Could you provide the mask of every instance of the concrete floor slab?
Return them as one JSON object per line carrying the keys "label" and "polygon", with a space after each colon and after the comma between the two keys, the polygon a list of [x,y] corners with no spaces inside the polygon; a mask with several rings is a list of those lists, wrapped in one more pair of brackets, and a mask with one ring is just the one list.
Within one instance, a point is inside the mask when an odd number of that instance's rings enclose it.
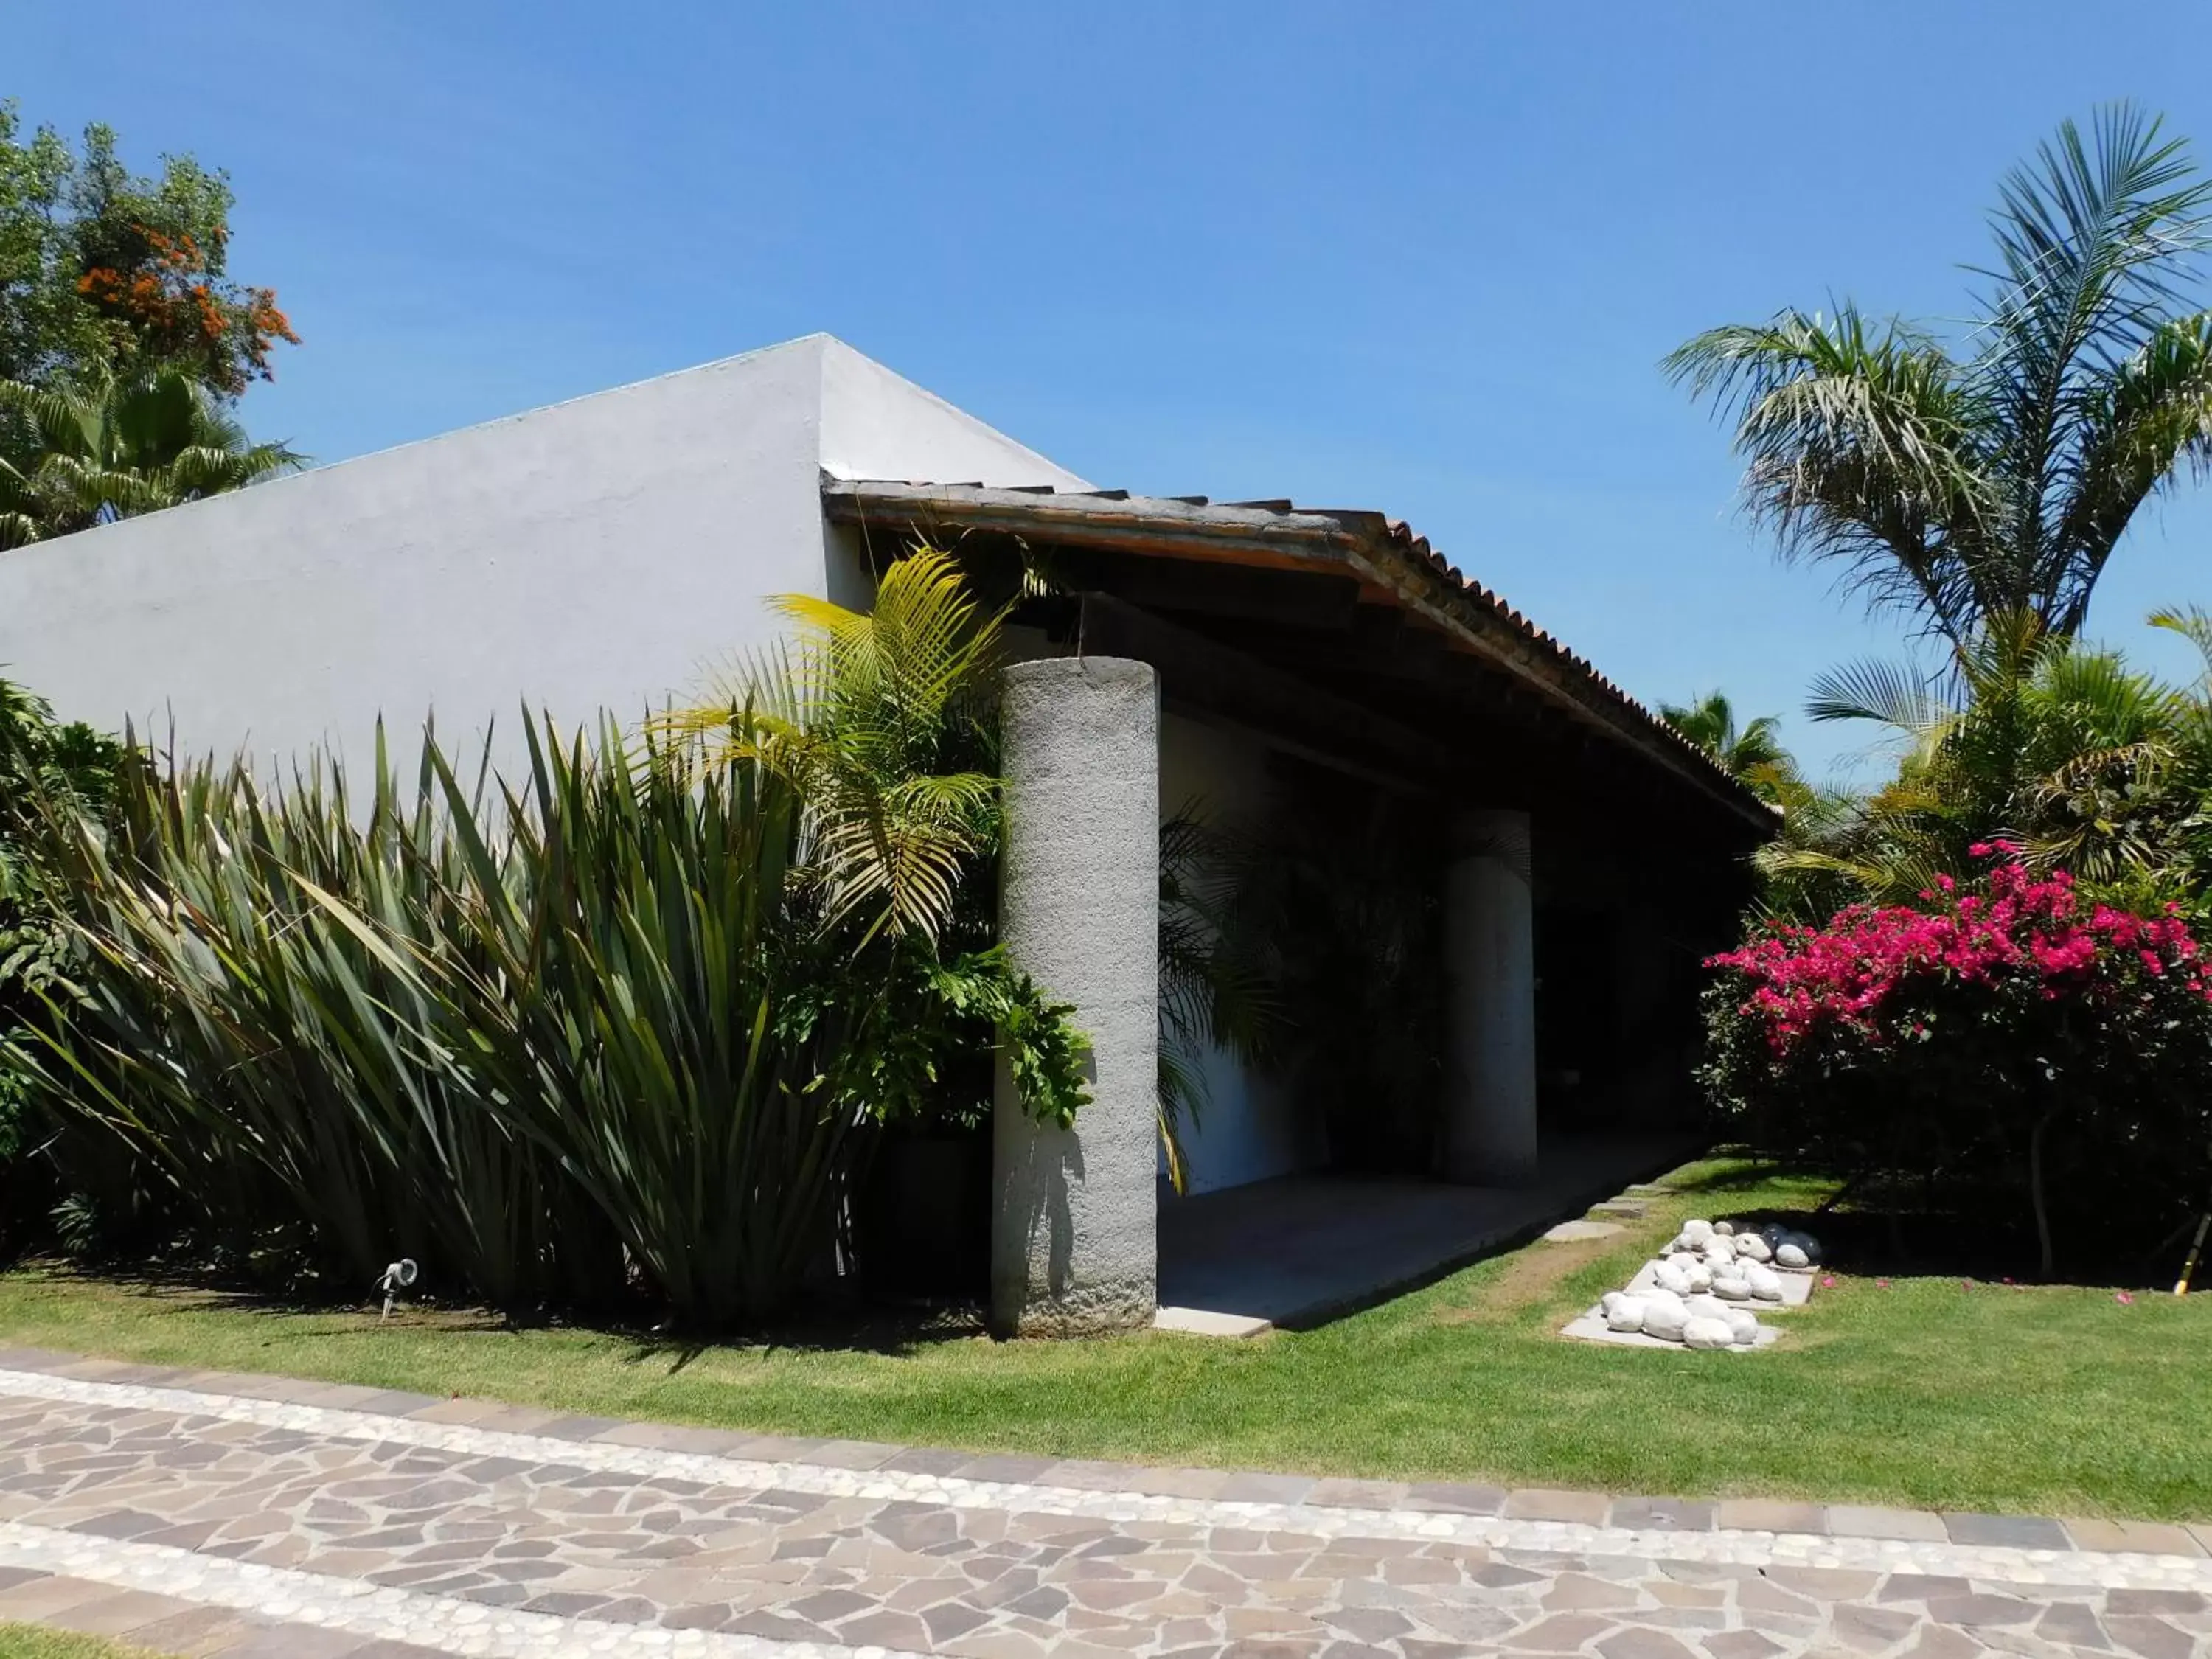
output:
{"label": "concrete floor slab", "polygon": [[1634,1181],[1668,1170],[1698,1151],[1698,1140],[1679,1131],[1549,1133],[1540,1141],[1538,1181],[1523,1188],[1463,1187],[1401,1178],[1302,1174],[1186,1198],[1163,1194],[1158,1217],[1159,1301],[1164,1305],[1268,1321],[1278,1325],[1310,1324],[1370,1304],[1383,1295],[1528,1239]]}

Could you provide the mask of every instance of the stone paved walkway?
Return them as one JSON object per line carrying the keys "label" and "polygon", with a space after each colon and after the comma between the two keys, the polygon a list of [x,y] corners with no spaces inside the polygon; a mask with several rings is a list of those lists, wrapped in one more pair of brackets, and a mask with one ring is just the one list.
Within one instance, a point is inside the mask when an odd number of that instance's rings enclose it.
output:
{"label": "stone paved walkway", "polygon": [[686,1430],[276,1378],[175,1372],[0,1350],[0,1616],[97,1630],[167,1651],[301,1659],[383,1659],[424,1650],[520,1659],[632,1652],[690,1659],[943,1654],[970,1658],[1438,1659],[1455,1654],[1595,1655],[1603,1659],[1789,1659],[1814,1653],[1961,1659],[1983,1652],[2176,1659],[2212,1651],[2212,1530],[1772,1504],[1697,1503],[1128,1468]]}

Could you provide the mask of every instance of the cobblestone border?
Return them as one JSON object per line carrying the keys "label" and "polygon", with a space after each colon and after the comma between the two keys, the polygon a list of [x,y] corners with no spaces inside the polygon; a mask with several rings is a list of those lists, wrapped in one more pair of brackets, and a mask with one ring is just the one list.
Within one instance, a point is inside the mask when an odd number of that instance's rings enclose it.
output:
{"label": "cobblestone border", "polygon": [[935,1659],[899,1650],[777,1640],[735,1633],[624,1624],[490,1607],[478,1602],[266,1565],[241,1562],[177,1548],[0,1522],[0,1565],[239,1612],[272,1624],[336,1630],[371,1640],[398,1642],[475,1659],[566,1659],[622,1652],[695,1659]]}
{"label": "cobblestone border", "polygon": [[[314,1405],[124,1377],[211,1378],[94,1362],[72,1362],[56,1370],[0,1369],[0,1395],[181,1414],[358,1441],[384,1442],[643,1476],[675,1476],[714,1484],[771,1486],[811,1493],[1077,1516],[1119,1523],[1169,1521],[1350,1537],[1451,1542],[1540,1553],[1638,1556],[1663,1561],[1911,1571],[2009,1583],[2212,1591],[2212,1559],[2173,1552],[2075,1549],[2058,1523],[2011,1517],[1954,1516],[1941,1536],[1864,1536],[1791,1529],[1788,1514],[1810,1506],[1775,1505],[1777,1524],[1765,1528],[1713,1525],[1714,1506],[1637,1499],[1614,1499],[1601,1522],[1511,1513],[1513,1498],[1605,1500],[1600,1494],[1502,1494],[1504,1513],[1314,1502],[1315,1483],[1288,1477],[1242,1476],[1253,1497],[1203,1496],[1130,1489],[1113,1480],[1120,1468],[872,1449],[865,1468],[832,1461],[841,1443],[793,1443],[645,1424],[625,1424],[327,1385],[289,1385],[349,1403]],[[812,1444],[830,1458],[750,1455]],[[420,1401],[410,1416],[362,1408]],[[1993,1529],[1983,1541],[1957,1536],[1975,1522]],[[1087,1476],[1080,1486],[1054,1480],[1063,1471]],[[489,1427],[503,1411],[516,1427]],[[104,1370],[104,1379],[66,1373]]]}

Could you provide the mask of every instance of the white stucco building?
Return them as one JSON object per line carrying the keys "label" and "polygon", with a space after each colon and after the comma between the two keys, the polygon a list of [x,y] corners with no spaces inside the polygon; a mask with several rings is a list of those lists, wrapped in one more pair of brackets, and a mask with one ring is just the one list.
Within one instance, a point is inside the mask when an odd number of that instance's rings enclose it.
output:
{"label": "white stucco building", "polygon": [[[1067,1137],[1001,1119],[996,1158],[995,1296],[1002,1325],[1043,1331],[1139,1322],[1178,1275],[1210,1304],[1239,1300],[1226,1261],[1297,1279],[1243,1296],[1261,1317],[1320,1305],[1351,1279],[1400,1276],[1478,1224],[1455,1192],[1534,1187],[1561,1202],[1598,1176],[1551,1161],[1553,1117],[1629,1129],[1661,1115],[1678,1075],[1682,972],[1735,901],[1735,861],[1767,828],[1764,810],[1605,678],[1382,515],[1106,492],[827,336],[815,336],[0,556],[0,670],[50,697],[65,716],[173,735],[178,748],[282,760],[317,744],[365,758],[379,718],[402,732],[434,714],[441,734],[514,728],[525,706],[572,719],[643,713],[774,634],[763,596],[800,590],[865,606],[873,566],[915,532],[1050,559],[1066,601],[1021,621],[1026,665],[1009,694],[1009,943],[1079,1007],[1098,1044],[1099,1097]],[[1146,927],[1157,905],[1157,842],[1133,830],[1201,799],[1210,814],[1251,823],[1295,811],[1316,776],[1391,796],[1436,826],[1443,933],[1435,1173],[1458,1187],[1312,1200],[1312,1173],[1332,1160],[1328,1132],[1288,1079],[1211,1058],[1212,1106],[1189,1140],[1192,1198],[1158,1196],[1151,1104]],[[1547,915],[1602,950],[1580,948],[1538,988]],[[1667,861],[1656,888],[1613,853],[1609,830],[1633,823],[1639,860]],[[1431,1211],[1446,1218],[1401,1246],[1391,1229]]]}

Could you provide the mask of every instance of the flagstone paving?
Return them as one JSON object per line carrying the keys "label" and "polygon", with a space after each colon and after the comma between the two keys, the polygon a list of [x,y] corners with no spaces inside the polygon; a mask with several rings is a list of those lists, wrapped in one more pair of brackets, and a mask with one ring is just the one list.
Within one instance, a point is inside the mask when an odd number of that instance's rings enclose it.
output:
{"label": "flagstone paving", "polygon": [[2212,1653],[2212,1565],[2201,1529],[1753,1503],[1726,1504],[1129,1468],[680,1429],[279,1379],[164,1372],[47,1354],[0,1351],[0,1616],[75,1626],[174,1652],[397,1659],[404,1647],[516,1659],[634,1651],[677,1656],[956,1655],[962,1658],[1440,1659],[1449,1654],[1589,1655],[1602,1659],[1790,1659],[1814,1653],[1962,1659],[1981,1653],[2175,1659]]}

